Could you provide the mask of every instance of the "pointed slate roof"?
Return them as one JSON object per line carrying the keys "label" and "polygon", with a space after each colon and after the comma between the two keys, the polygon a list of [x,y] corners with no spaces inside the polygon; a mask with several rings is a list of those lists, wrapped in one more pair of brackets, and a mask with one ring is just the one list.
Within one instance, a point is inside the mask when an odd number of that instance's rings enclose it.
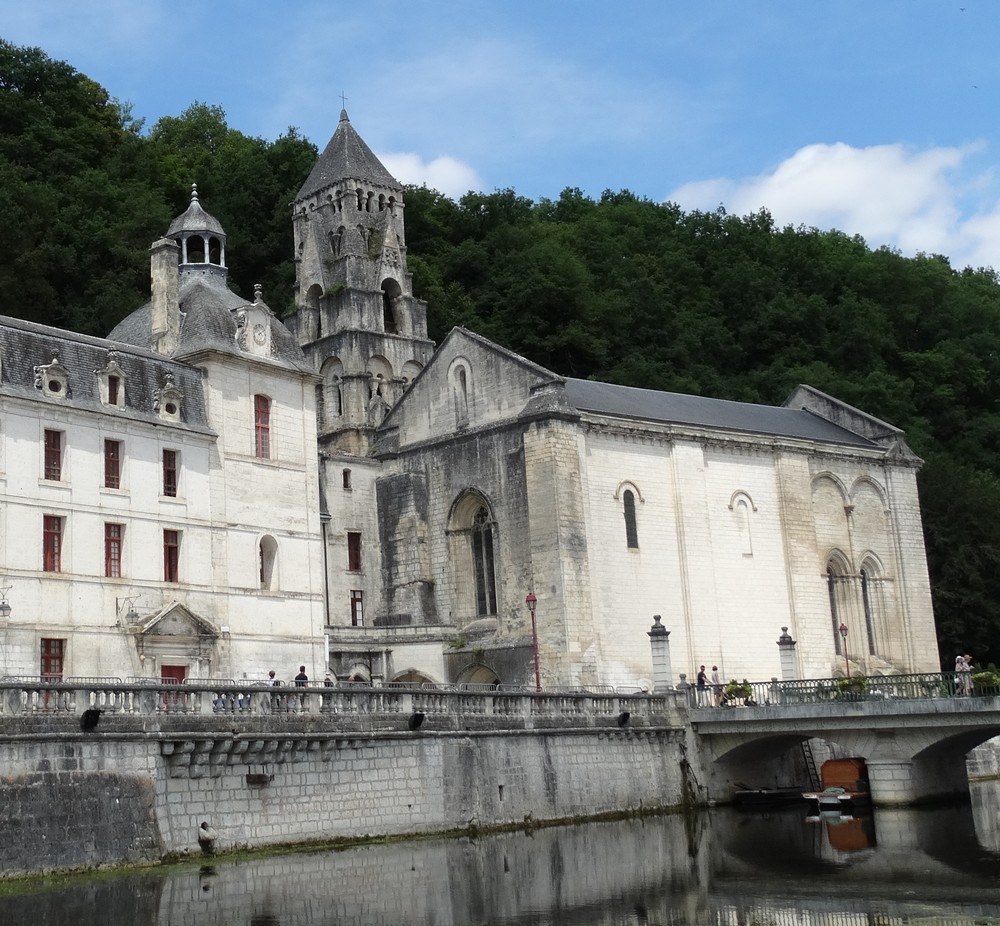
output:
{"label": "pointed slate roof", "polygon": [[344,108],[341,112],[337,129],[296,196],[296,201],[306,198],[344,179],[362,180],[378,186],[401,190],[401,186],[382,164],[352,126]]}

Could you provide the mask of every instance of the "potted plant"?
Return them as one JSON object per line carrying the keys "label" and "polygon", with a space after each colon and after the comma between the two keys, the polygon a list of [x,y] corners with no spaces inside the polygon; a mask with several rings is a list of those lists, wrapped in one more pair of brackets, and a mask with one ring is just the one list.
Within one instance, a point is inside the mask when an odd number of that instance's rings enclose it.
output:
{"label": "potted plant", "polygon": [[844,678],[838,680],[836,684],[838,698],[845,700],[861,700],[868,690],[868,684],[867,679],[861,676],[853,676]]}
{"label": "potted plant", "polygon": [[724,703],[735,702],[745,703],[749,700],[752,700],[752,686],[745,678],[741,682],[731,681],[724,688]]}

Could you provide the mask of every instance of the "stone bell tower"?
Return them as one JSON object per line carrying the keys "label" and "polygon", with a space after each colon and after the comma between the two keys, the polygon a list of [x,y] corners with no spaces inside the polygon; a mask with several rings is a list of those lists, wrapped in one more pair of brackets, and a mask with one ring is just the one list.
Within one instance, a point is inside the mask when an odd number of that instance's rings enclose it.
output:
{"label": "stone bell tower", "polygon": [[297,310],[292,326],[302,347],[323,378],[318,397],[319,441],[321,450],[364,456],[369,452],[375,428],[430,357],[434,346],[427,338],[426,304],[412,296],[411,274],[407,271],[402,188],[353,128],[344,109],[336,131],[294,200],[293,226],[296,252]]}

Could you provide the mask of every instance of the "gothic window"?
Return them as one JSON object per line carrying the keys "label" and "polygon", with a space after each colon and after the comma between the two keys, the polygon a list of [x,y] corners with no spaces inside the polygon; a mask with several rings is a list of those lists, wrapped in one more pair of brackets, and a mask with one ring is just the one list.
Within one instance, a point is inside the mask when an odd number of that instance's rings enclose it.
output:
{"label": "gothic window", "polygon": [[271,403],[270,399],[263,395],[254,395],[255,448],[255,457],[269,460],[271,447],[270,431]]}
{"label": "gothic window", "polygon": [[342,486],[344,490],[352,490],[352,473],[350,468],[346,468],[342,470]]}
{"label": "gothic window", "polygon": [[638,549],[638,544],[635,501],[635,494],[630,490],[625,490],[622,496],[625,525],[626,542],[628,549]]}
{"label": "gothic window", "polygon": [[497,614],[493,528],[486,507],[481,507],[476,511],[473,521],[473,527],[471,536],[476,595],[476,613],[481,616]]}
{"label": "gothic window", "polygon": [[260,588],[266,590],[274,590],[277,586],[277,553],[278,549],[276,539],[268,534],[260,539],[258,552],[259,566],[259,576]]}
{"label": "gothic window", "polygon": [[361,189],[357,189],[356,196],[357,208],[359,212],[363,210],[364,206],[364,194]]}

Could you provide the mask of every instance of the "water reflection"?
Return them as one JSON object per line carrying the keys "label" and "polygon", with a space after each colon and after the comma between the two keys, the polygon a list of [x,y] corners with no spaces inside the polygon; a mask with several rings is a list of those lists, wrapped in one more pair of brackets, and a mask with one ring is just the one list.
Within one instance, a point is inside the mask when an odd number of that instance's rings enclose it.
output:
{"label": "water reflection", "polygon": [[250,926],[472,926],[567,924],[618,926],[793,924],[1000,923],[1000,790],[995,786],[975,789],[973,805],[913,811],[877,810],[869,817],[806,819],[804,808],[784,808],[779,812],[748,812],[720,809],[689,819],[674,817],[543,830],[470,840],[422,841],[322,853],[296,854],[204,866],[193,864],[169,871],[88,880],[32,893],[0,897],[0,923],[38,926],[183,923],[192,926],[243,924]]}

